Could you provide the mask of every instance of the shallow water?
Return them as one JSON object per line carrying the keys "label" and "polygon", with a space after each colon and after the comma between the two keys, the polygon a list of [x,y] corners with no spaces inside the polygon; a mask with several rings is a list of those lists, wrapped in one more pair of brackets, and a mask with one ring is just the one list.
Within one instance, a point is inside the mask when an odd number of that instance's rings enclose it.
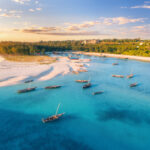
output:
{"label": "shallow water", "polygon": [[[32,83],[32,86],[38,86],[37,91],[24,94],[18,94],[15,92],[19,89],[25,88],[28,86],[23,84],[7,87],[0,88],[0,116],[1,120],[0,125],[0,150],[32,150],[36,149],[41,150],[110,150],[145,150],[150,148],[150,86],[149,82],[150,72],[150,63],[140,62],[132,60],[123,60],[119,59],[82,56],[82,58],[87,57],[92,59],[88,68],[89,72],[76,75],[71,74],[64,76],[59,76],[49,81]],[[61,103],[59,113],[65,112],[66,114],[59,120],[46,124],[41,123],[41,119],[54,114],[59,103]],[[92,86],[91,88],[83,90],[82,85],[84,84],[73,82],[77,79],[84,79],[91,80]],[[127,75],[134,72],[135,77],[131,79],[123,78],[124,79],[110,77],[113,74],[118,74]],[[55,84],[63,85],[63,88],[51,90],[44,90],[43,87]],[[129,83],[139,82],[139,86],[133,88],[129,88]],[[93,96],[92,92],[103,90],[103,94]],[[118,62],[119,66],[112,66],[112,62]]]}

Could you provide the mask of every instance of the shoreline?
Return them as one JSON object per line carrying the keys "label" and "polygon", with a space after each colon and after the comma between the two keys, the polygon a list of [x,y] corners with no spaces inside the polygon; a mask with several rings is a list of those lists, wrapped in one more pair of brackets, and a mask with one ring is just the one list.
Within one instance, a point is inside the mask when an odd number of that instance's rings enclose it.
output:
{"label": "shoreline", "polygon": [[72,53],[77,54],[82,54],[90,56],[94,56],[105,57],[116,58],[123,59],[138,60],[139,61],[150,62],[150,57],[136,56],[128,55],[116,54],[102,53],[89,52],[85,52],[80,51],[76,52],[72,52]]}
{"label": "shoreline", "polygon": [[1,71],[0,80],[0,87],[16,85],[17,84],[24,83],[24,81],[32,79],[32,80],[37,81],[43,81],[50,80],[56,77],[57,76],[61,75],[63,76],[70,73],[76,72],[80,73],[80,70],[87,70],[88,62],[88,60],[86,59],[74,60],[70,60],[69,58],[60,56],[61,57],[57,57],[58,60],[57,61],[50,64],[43,64],[41,65],[37,63],[33,63],[17,62],[8,61],[1,56],[0,57],[0,73]]}

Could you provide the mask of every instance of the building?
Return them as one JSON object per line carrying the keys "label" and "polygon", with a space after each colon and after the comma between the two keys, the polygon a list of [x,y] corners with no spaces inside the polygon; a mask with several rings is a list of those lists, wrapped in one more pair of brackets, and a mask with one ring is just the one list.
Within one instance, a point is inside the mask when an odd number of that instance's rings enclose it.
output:
{"label": "building", "polygon": [[100,42],[100,40],[85,40],[81,43],[86,44],[96,44]]}

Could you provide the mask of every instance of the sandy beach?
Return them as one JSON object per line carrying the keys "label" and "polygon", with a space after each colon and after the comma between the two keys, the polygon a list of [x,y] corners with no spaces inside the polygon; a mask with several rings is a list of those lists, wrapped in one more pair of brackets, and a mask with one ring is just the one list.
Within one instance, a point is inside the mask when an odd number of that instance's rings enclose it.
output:
{"label": "sandy beach", "polygon": [[13,62],[7,61],[2,57],[0,57],[0,87],[13,85],[17,84],[22,83],[27,80],[32,79],[35,81],[41,81],[50,80],[55,77],[59,75],[64,75],[74,72],[72,71],[77,72],[80,70],[86,70],[88,65],[89,65],[88,62],[90,60],[83,59],[85,60],[79,59],[81,60],[71,60],[66,57],[59,57],[57,62],[55,62],[51,64],[45,64],[41,65],[37,63],[27,63]]}
{"label": "sandy beach", "polygon": [[79,51],[77,52],[72,52],[75,54],[82,54],[92,56],[107,57],[117,58],[122,59],[130,59],[137,60],[141,61],[150,62],[150,57],[135,56],[127,55],[116,54],[102,53],[87,52],[83,52]]}

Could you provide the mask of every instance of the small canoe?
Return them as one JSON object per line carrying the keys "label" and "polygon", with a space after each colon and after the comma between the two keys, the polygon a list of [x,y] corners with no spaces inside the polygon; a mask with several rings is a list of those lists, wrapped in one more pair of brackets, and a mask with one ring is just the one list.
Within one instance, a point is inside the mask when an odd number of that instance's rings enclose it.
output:
{"label": "small canoe", "polygon": [[130,87],[134,87],[138,85],[137,83],[134,83],[130,84]]}
{"label": "small canoe", "polygon": [[131,74],[126,77],[128,78],[133,78],[133,76],[135,75]]}
{"label": "small canoe", "polygon": [[122,75],[112,75],[112,77],[123,78],[125,77]]}
{"label": "small canoe", "polygon": [[79,69],[78,72],[89,72],[87,70],[83,69]]}
{"label": "small canoe", "polygon": [[59,85],[55,85],[53,86],[48,86],[44,88],[46,89],[54,89],[62,87]]}
{"label": "small canoe", "polygon": [[100,91],[92,93],[93,95],[102,94],[103,92],[104,91]]}
{"label": "small canoe", "polygon": [[72,71],[73,74],[79,74],[79,72],[77,71]]}
{"label": "small canoe", "polygon": [[42,119],[43,124],[44,123],[47,123],[58,119],[65,114],[63,113],[55,115],[49,117],[45,119]]}
{"label": "small canoe", "polygon": [[29,83],[35,81],[33,80],[28,80],[23,83]]}
{"label": "small canoe", "polygon": [[91,83],[88,83],[84,85],[83,88],[83,89],[91,87]]}
{"label": "small canoe", "polygon": [[76,82],[81,83],[86,83],[90,81],[86,80],[76,80]]}
{"label": "small canoe", "polygon": [[30,92],[36,90],[36,87],[32,87],[34,88],[28,88],[20,90],[18,90],[18,93],[25,93]]}
{"label": "small canoe", "polygon": [[111,65],[120,65],[118,63],[114,63]]}

